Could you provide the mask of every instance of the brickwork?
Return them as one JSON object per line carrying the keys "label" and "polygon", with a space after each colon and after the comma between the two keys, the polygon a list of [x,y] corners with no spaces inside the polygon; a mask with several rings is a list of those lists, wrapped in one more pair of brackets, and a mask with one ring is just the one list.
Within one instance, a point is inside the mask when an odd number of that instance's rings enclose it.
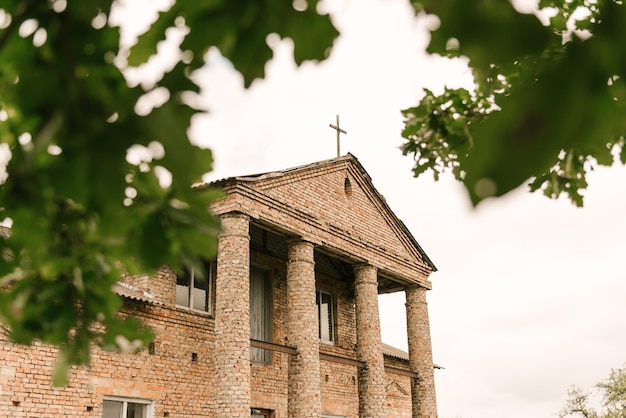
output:
{"label": "brickwork", "polygon": [[250,416],[250,353],[249,348],[250,332],[249,277],[250,268],[249,249],[249,217],[239,214],[222,217],[222,232],[219,237],[217,263],[215,317],[215,369],[214,414],[215,418],[227,418]]}
{"label": "brickwork", "polygon": [[[219,215],[234,210],[242,211],[265,223],[276,226],[315,244],[322,244],[331,251],[363,260],[388,273],[418,281],[424,287],[431,288],[428,276],[434,267],[410,237],[404,226],[389,209],[385,201],[371,184],[371,180],[351,155],[326,162],[317,163],[299,170],[291,170],[260,177],[254,182],[247,182],[240,184],[222,200],[213,204],[211,209]],[[346,178],[351,186],[348,191],[346,187]]]}
{"label": "brickwork", "polygon": [[[387,418],[412,418],[411,377],[394,372],[386,372],[386,392]],[[397,369],[408,371],[410,370],[408,363],[406,360],[390,356],[385,356],[385,365]]]}
{"label": "brickwork", "polygon": [[157,306],[126,300],[123,315],[132,314],[141,319],[152,328],[156,336],[153,347],[144,349],[139,354],[122,354],[103,351],[93,347],[91,368],[77,367],[72,368],[69,386],[57,388],[51,386],[51,372],[58,351],[54,348],[37,342],[31,347],[21,346],[8,342],[4,333],[0,334],[0,417],[29,418],[35,416],[45,418],[70,417],[102,417],[103,396],[118,396],[126,398],[136,398],[155,401],[155,417],[185,418],[210,416],[210,406],[206,394],[211,392],[213,387],[212,380],[205,377],[213,375],[213,320],[206,315],[171,306]]}
{"label": "brickwork", "polygon": [[[155,417],[212,417],[214,404],[212,397],[214,368],[214,319],[208,314],[176,306],[172,303],[155,305],[139,301],[126,300],[124,313],[137,316],[153,329],[157,335],[151,352],[147,349],[136,355],[104,352],[96,349],[92,357],[93,364],[90,369],[74,368],[68,388],[51,388],[50,374],[57,350],[38,344],[31,348],[18,347],[4,342],[0,353],[0,416],[21,417],[39,416],[49,418],[61,416],[74,417],[101,417],[103,395],[152,400],[155,405]],[[339,260],[319,262],[324,273],[316,271],[316,285],[336,297],[336,330],[337,340],[335,344],[320,344],[320,352],[356,360],[355,303],[352,277],[347,280],[332,268]],[[320,360],[321,413],[354,418],[358,417],[358,367]],[[271,365],[252,364],[250,376],[251,406],[273,410],[275,418],[287,418],[289,354],[272,353]],[[286,262],[280,255],[276,258],[274,249],[282,247],[277,236],[272,236],[267,242],[277,242],[266,250],[251,252],[251,264],[270,271],[273,289],[273,333],[275,342],[284,344],[287,331]],[[410,385],[408,376],[386,373],[387,417],[410,417]],[[156,275],[171,287],[175,284],[175,277],[169,269],[163,268]],[[407,361],[385,357],[385,365],[408,369]],[[165,300],[167,294],[156,294],[157,301]],[[315,257],[321,261],[326,257]]]}
{"label": "brickwork", "polygon": [[321,361],[320,368],[321,387],[322,395],[322,413],[330,415],[352,417],[358,417],[358,383],[357,370],[356,366],[339,364],[328,361]]}
{"label": "brickwork", "polygon": [[[348,417],[429,418],[437,417],[428,318],[425,291],[431,287],[427,277],[435,268],[373,187],[367,174],[351,155],[297,169],[249,178],[235,178],[221,183],[227,196],[211,207],[222,218],[215,275],[211,275],[210,312],[201,312],[175,305],[176,276],[165,266],[154,276],[128,276],[123,279],[131,288],[126,290],[122,315],[136,315],[155,331],[156,338],[152,346],[135,355],[110,353],[94,348],[91,368],[73,368],[69,387],[51,388],[50,377],[57,351],[39,343],[27,348],[8,342],[0,327],[0,417],[102,417],[104,396],[149,400],[154,403],[154,417],[180,418],[185,417],[249,417],[251,407],[273,411],[273,418],[319,417],[323,414]],[[269,279],[271,319],[268,342],[297,348],[297,355],[272,350],[268,363],[250,362],[250,267],[263,270]],[[397,352],[382,356],[377,298],[379,292],[407,289],[407,309],[410,361]],[[332,296],[332,340],[320,342],[316,302],[316,288]],[[397,371],[384,371],[385,366],[420,373],[420,382]],[[362,370],[359,361],[368,365]]]}
{"label": "brickwork", "polygon": [[365,363],[365,367],[359,371],[359,418],[384,418],[386,413],[384,361],[381,342],[378,303],[377,269],[368,265],[356,265],[355,270],[356,324],[357,340],[357,358]]}
{"label": "brickwork", "polygon": [[294,240],[289,242],[287,272],[287,343],[297,349],[297,354],[291,356],[289,367],[288,392],[288,411],[289,417],[296,418],[304,417],[319,418],[321,414],[319,344],[315,295],[314,249],[312,244],[304,241]]}
{"label": "brickwork", "polygon": [[[354,286],[352,276],[347,281],[339,272],[328,269],[329,257],[316,255],[316,288],[332,295],[334,303],[334,340],[332,344],[320,343],[320,351],[324,353],[342,356],[354,356],[356,351],[356,326],[354,290]],[[335,264],[340,261],[334,260]]]}
{"label": "brickwork", "polygon": [[[286,316],[287,308],[286,285],[286,253],[282,259],[282,247],[286,248],[286,243],[275,235],[271,234],[262,239],[259,235],[255,236],[252,232],[259,228],[250,227],[252,239],[251,245],[259,249],[251,251],[251,262],[254,266],[269,272],[269,276],[272,286],[272,305],[273,311],[271,331],[273,336],[272,343],[286,344]],[[287,386],[289,362],[289,354],[274,352],[270,356],[269,364],[251,363],[251,407],[271,410],[275,411],[274,418],[287,418]],[[281,249],[278,253],[280,257],[275,257],[276,249]]]}
{"label": "brickwork", "polygon": [[432,355],[429,320],[426,297],[426,289],[415,285],[406,288],[406,304],[409,362],[411,369],[419,374],[419,380],[414,380],[411,388],[413,401],[412,418],[437,418],[437,413]]}

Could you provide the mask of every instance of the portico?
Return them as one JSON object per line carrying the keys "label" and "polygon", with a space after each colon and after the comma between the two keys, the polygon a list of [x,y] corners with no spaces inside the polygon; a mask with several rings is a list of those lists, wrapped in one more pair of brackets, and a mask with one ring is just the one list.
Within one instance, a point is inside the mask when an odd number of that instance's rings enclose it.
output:
{"label": "portico", "polygon": [[[435,268],[403,223],[395,217],[356,159],[349,156],[275,173],[227,179],[218,184],[227,194],[211,208],[222,218],[223,230],[220,236],[215,295],[215,416],[220,418],[249,416],[251,407],[276,411],[276,417],[321,417],[325,415],[385,418],[389,415],[387,394],[391,383],[402,386],[392,375],[410,376],[411,417],[437,417],[426,293],[430,286],[428,276]],[[378,294],[405,291],[409,356],[408,371],[386,366],[380,334]],[[267,272],[273,293],[273,331],[268,341],[252,341],[252,345],[274,352],[274,357],[268,365],[250,364],[250,328],[242,325],[251,323],[249,274],[251,262]],[[286,392],[267,405],[252,405],[254,373],[268,374],[270,367],[286,383]],[[328,362],[342,366],[341,375],[324,371]],[[341,391],[332,389],[333,378],[348,384]],[[256,231],[258,244],[250,245],[251,227]],[[284,401],[286,405],[285,415],[277,411]],[[340,399],[352,399],[352,392],[355,400],[342,405]],[[283,264],[272,264],[273,258],[283,260]],[[218,354],[224,349],[230,354]]]}

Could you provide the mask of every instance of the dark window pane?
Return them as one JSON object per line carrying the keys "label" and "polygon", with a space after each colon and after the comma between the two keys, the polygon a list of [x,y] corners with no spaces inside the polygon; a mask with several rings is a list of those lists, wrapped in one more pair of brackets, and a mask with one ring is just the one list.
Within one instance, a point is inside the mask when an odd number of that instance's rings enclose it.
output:
{"label": "dark window pane", "polygon": [[134,403],[129,402],[128,404],[127,402],[127,411],[126,418],[147,418],[147,406],[146,404],[142,404]]}
{"label": "dark window pane", "polygon": [[183,273],[177,275],[176,286],[176,304],[179,305],[188,307],[190,302],[190,296],[189,289],[191,278],[191,273],[189,270],[185,269]]}
{"label": "dark window pane", "polygon": [[104,400],[103,403],[103,413],[102,418],[122,418],[122,413],[123,403],[118,401]]}
{"label": "dark window pane", "polygon": [[[270,314],[271,294],[268,275],[265,271],[251,267],[250,276],[250,334],[252,339],[271,342],[270,333],[270,324],[271,318]],[[255,348],[251,348],[251,360],[265,363],[269,363],[269,351],[264,349]]]}
{"label": "dark window pane", "polygon": [[200,271],[185,269],[183,273],[177,276],[176,295],[176,304],[182,306],[189,307],[194,309],[208,312],[209,308],[210,282],[210,263],[207,262]]}
{"label": "dark window pane", "polygon": [[333,342],[333,309],[332,296],[329,294],[324,292],[318,291],[316,297],[316,301],[318,308],[318,315],[319,337],[321,341],[329,342]]}
{"label": "dark window pane", "polygon": [[193,278],[194,282],[194,286],[192,290],[192,296],[193,304],[192,308],[199,310],[206,311],[208,310],[209,279],[209,275],[207,271],[194,271]]}

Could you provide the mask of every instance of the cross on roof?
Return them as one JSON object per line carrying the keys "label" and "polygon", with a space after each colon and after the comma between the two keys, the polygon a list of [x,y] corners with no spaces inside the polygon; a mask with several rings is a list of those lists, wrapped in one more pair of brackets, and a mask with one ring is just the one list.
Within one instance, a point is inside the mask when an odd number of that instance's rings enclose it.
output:
{"label": "cross on roof", "polygon": [[340,157],[340,133],[347,134],[347,130],[346,132],[345,130],[340,128],[339,119],[339,115],[336,115],[336,125],[330,124],[329,126],[337,131],[337,157]]}

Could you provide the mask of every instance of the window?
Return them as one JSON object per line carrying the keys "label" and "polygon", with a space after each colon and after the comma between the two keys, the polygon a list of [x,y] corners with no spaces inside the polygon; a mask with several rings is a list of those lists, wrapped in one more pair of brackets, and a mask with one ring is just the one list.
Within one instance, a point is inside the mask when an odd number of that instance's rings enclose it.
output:
{"label": "window", "polygon": [[266,409],[251,408],[251,417],[254,418],[269,418],[273,417],[273,411]]}
{"label": "window", "polygon": [[112,397],[105,397],[103,403],[103,418],[153,418],[154,414],[153,406],[153,402],[148,400]]}
{"label": "window", "polygon": [[205,262],[201,270],[187,269],[181,274],[177,276],[176,291],[176,305],[187,307],[200,311],[209,312],[210,302],[210,286],[213,269],[210,262]]}
{"label": "window", "polygon": [[[268,272],[251,266],[250,273],[250,338],[261,341],[272,342],[270,325],[271,321],[271,288]],[[251,361],[266,363],[270,363],[270,354],[269,350],[253,347],[251,347]]]}
{"label": "window", "polygon": [[318,318],[318,328],[320,341],[326,343],[334,343],[334,334],[333,301],[332,296],[328,293],[318,290],[316,291],[316,299]]}

